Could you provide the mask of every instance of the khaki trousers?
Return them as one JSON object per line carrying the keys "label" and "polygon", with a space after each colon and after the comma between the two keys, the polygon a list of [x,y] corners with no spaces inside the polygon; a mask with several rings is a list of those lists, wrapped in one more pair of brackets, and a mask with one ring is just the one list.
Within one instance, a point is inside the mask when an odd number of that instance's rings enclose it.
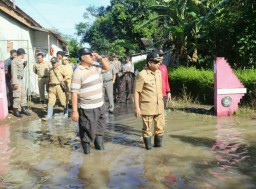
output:
{"label": "khaki trousers", "polygon": [[18,89],[14,90],[13,91],[13,108],[20,108],[18,107],[22,106],[20,107],[27,106],[27,96],[25,88],[25,84],[23,83],[23,79],[19,79],[18,82]]}
{"label": "khaki trousers", "polygon": [[58,97],[60,101],[62,106],[66,106],[66,96],[64,92],[62,90],[60,86],[60,85],[53,86],[49,85],[49,100],[48,105],[53,106],[55,105],[57,97]]}
{"label": "khaki trousers", "polygon": [[103,92],[105,101],[106,103],[105,94],[106,92],[109,100],[109,109],[110,111],[114,111],[114,104],[113,89],[113,81],[111,80],[112,81],[104,82],[103,83]]}
{"label": "khaki trousers", "polygon": [[39,89],[40,101],[44,101],[45,99],[45,88],[48,93],[49,85],[49,78],[47,77],[45,78],[38,78],[38,85]]}
{"label": "khaki trousers", "polygon": [[[142,131],[142,136],[145,137],[149,137],[153,135],[163,135],[164,133],[165,122],[164,119],[164,113],[157,115],[142,115],[143,126]],[[151,127],[153,123],[154,125],[154,131],[152,135]]]}

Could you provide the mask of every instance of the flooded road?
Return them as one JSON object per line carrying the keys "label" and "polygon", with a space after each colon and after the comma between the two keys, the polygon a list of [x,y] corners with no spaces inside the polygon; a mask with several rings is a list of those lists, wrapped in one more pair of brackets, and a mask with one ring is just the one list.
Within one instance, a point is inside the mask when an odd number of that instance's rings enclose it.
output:
{"label": "flooded road", "polygon": [[81,188],[112,189],[153,188],[198,189],[196,188],[211,189],[215,188],[222,189],[237,188],[241,189],[256,188],[256,139],[255,120],[245,119],[237,117],[217,118],[213,116],[196,114],[179,111],[167,111],[165,134],[162,148],[154,148],[150,150],[145,150],[141,135],[141,119],[136,119],[133,115],[133,107],[125,104],[121,104],[116,109],[115,115],[107,115],[108,119],[105,141],[105,151],[95,151],[93,145],[89,156],[83,154],[77,133],[78,129],[77,124],[67,119],[63,119],[57,115],[54,120],[45,123],[39,119],[11,124],[0,125],[0,188],[44,189]]}

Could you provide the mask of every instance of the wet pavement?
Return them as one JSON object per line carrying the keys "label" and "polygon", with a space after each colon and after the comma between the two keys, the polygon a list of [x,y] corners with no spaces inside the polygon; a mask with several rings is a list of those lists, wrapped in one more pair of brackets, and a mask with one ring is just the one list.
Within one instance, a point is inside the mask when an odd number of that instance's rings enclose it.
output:
{"label": "wet pavement", "polygon": [[27,120],[9,124],[0,124],[0,188],[38,189],[89,188],[103,189],[108,188],[118,189],[147,188],[162,188],[195,189],[199,188],[208,189],[216,188],[221,189],[237,188],[241,189],[250,188],[256,188],[256,139],[255,120],[236,117],[218,118],[208,115],[197,114],[180,111],[166,111],[166,128],[162,148],[154,148],[148,151],[144,149],[144,145],[141,136],[141,119],[136,119],[133,115],[133,106],[119,103],[114,115],[107,114],[108,120],[105,141],[105,151],[96,151],[92,144],[91,155],[83,155],[77,132],[77,124],[58,115],[51,121],[45,123],[39,119]]}

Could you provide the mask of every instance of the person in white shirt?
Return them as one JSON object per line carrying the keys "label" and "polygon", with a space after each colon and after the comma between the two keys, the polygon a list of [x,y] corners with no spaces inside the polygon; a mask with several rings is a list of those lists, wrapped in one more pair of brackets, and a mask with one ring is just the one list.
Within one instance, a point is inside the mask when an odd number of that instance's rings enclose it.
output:
{"label": "person in white shirt", "polygon": [[122,72],[123,74],[121,78],[122,79],[120,87],[120,98],[119,102],[126,102],[130,99],[132,91],[132,82],[134,70],[134,66],[131,62],[131,59],[129,55],[125,56],[125,63],[122,67]]}

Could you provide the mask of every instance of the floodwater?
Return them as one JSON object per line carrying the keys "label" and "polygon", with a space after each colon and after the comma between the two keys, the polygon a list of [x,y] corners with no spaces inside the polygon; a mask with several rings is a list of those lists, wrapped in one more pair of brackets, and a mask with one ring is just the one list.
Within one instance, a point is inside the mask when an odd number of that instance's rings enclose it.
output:
{"label": "floodwater", "polygon": [[80,188],[97,189],[111,188],[116,189],[131,189],[135,188],[142,189],[150,188],[155,189],[175,188],[180,189],[227,189],[236,188],[240,189],[251,188],[256,188],[256,137],[255,120],[235,117],[217,118],[213,116],[196,114],[179,111],[166,111],[166,126],[163,147],[145,151],[141,136],[141,120],[133,117],[133,106],[124,104],[119,104],[114,115],[107,115],[108,119],[105,141],[105,151],[96,151],[92,144],[90,156],[83,154],[77,133],[77,124],[67,119],[63,119],[57,115],[55,119],[46,123],[38,119],[30,121],[21,121],[15,124],[0,125],[0,188],[6,188],[35,189],[39,188],[46,189]]}

